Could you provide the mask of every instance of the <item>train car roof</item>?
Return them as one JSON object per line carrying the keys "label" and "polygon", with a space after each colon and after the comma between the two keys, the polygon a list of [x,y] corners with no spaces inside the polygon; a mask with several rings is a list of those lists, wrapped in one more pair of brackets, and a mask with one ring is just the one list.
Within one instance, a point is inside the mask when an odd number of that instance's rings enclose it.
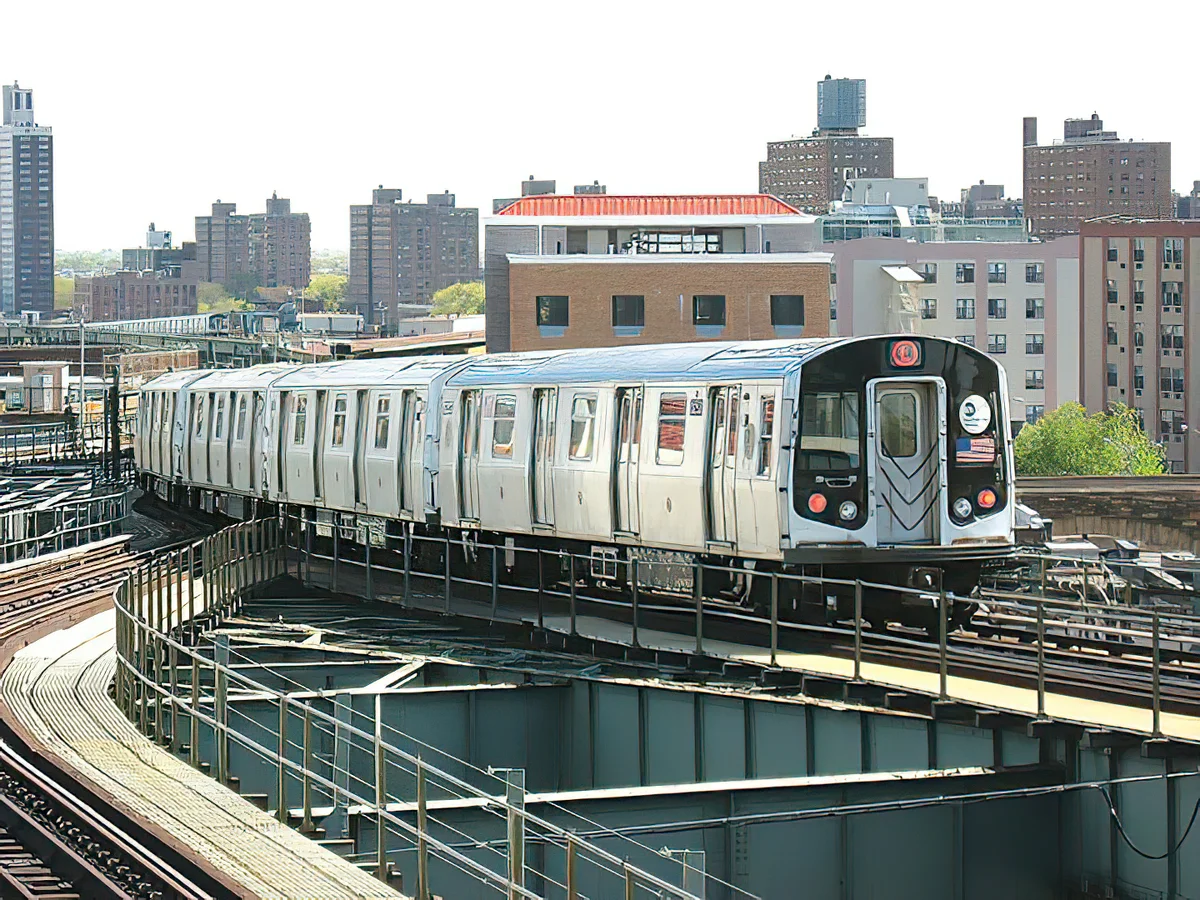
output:
{"label": "train car roof", "polygon": [[164,373],[142,384],[141,390],[163,390],[167,391],[176,390],[205,375],[211,370],[188,369]]}
{"label": "train car roof", "polygon": [[731,342],[702,342],[578,349],[536,353],[515,353],[481,357],[448,380],[448,385],[461,386],[501,383],[603,383],[622,380],[654,380],[777,377],[785,375],[816,354],[852,339],[840,338],[811,338],[807,339]]}
{"label": "train car roof", "polygon": [[295,370],[299,367],[292,363],[280,362],[241,368],[204,370],[203,377],[190,385],[191,389],[200,390],[249,388],[265,386],[285,373]]}
{"label": "train car roof", "polygon": [[425,384],[451,367],[464,365],[469,357],[460,356],[429,356],[402,358],[367,359],[308,364],[298,367],[279,378],[274,387],[286,389],[337,386],[354,386],[374,387],[391,382]]}

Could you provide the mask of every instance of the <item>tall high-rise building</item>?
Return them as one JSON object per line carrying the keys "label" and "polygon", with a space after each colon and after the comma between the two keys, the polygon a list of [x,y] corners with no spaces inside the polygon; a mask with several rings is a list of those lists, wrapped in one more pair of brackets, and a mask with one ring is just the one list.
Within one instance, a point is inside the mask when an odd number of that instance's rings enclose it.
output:
{"label": "tall high-rise building", "polygon": [[311,229],[308,213],[291,213],[290,200],[273,194],[266,202],[266,212],[247,215],[236,214],[236,204],[218,201],[212,205],[212,215],[196,217],[197,260],[200,266],[202,280],[226,284],[239,275],[254,274],[261,286],[303,288],[309,284],[311,272]]}
{"label": "tall high-rise building", "polygon": [[36,125],[32,91],[15,84],[2,86],[3,118],[0,127],[0,312],[11,313],[29,310],[52,313],[54,305],[53,148],[51,127]]}
{"label": "tall high-rise building", "polygon": [[768,143],[766,160],[759,163],[759,191],[779,198],[798,209],[815,214],[828,214],[831,201],[841,199],[847,180],[867,178],[892,178],[894,170],[893,138],[874,138],[858,135],[858,128],[865,126],[865,79],[833,79],[828,76],[818,84],[818,127],[810,136]]}
{"label": "tall high-rise building", "polygon": [[1036,117],[1026,117],[1023,122],[1024,213],[1030,233],[1046,238],[1079,233],[1081,221],[1095,217],[1113,215],[1166,219],[1173,215],[1171,192],[1171,146],[1169,142],[1119,141],[1115,131],[1104,131],[1104,123],[1095,112],[1089,119],[1065,119],[1063,140],[1049,145],[1038,145]]}
{"label": "tall high-rise building", "polygon": [[373,191],[372,204],[351,205],[351,222],[348,299],[369,324],[394,325],[400,318],[427,314],[435,292],[458,282],[480,279],[478,244],[479,222],[476,208],[457,208],[454,193],[428,194],[426,203],[403,203],[401,190],[380,187]]}

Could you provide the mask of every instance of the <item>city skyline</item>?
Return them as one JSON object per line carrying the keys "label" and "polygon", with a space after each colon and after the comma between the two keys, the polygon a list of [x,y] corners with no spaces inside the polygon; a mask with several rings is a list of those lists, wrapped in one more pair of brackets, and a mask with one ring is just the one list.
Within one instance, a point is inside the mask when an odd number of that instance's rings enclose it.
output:
{"label": "city skyline", "polygon": [[[350,3],[321,18],[282,17],[277,3],[244,7],[216,1],[201,20],[158,5],[130,4],[111,22],[99,8],[80,6],[55,36],[55,54],[30,41],[6,47],[3,78],[35,89],[39,119],[56,129],[56,244],[62,250],[119,248],[136,239],[151,219],[189,240],[192,220],[218,197],[287,196],[312,216],[314,248],[349,249],[349,207],[377,183],[404,184],[407,197],[451,190],[461,206],[490,210],[493,197],[510,196],[530,173],[567,185],[600,179],[613,193],[672,192],[741,193],[757,190],[757,164],[767,142],[808,134],[816,124],[815,82],[827,75],[867,79],[870,96],[867,135],[895,137],[896,175],[928,177],[934,195],[957,199],[959,190],[982,179],[1021,194],[1021,117],[1034,114],[1047,124],[1096,112],[1124,137],[1173,143],[1173,188],[1185,193],[1200,174],[1200,126],[1179,116],[1178,93],[1189,82],[1185,55],[1164,53],[1140,60],[1137,79],[1120,67],[1091,66],[1069,51],[1109,38],[1106,24],[1043,5],[1019,4],[1005,9],[1011,22],[1037,23],[1005,64],[971,65],[971,34],[980,33],[979,18],[947,4],[932,4],[918,15],[882,4],[864,3],[855,18],[869,28],[820,28],[829,40],[814,42],[812,14],[788,4],[760,4],[735,17],[643,8],[636,18],[564,19],[561,8],[543,4],[387,8]],[[84,81],[76,64],[111,38],[131,47],[154,41],[173,27],[186,27],[199,64],[148,70],[144,55],[113,53]],[[29,7],[13,10],[15,33],[45,28],[45,17]],[[597,78],[570,67],[581,52],[602,60],[610,74]],[[1182,34],[1200,15],[1180,3],[1173,20]],[[789,30],[801,38],[797,52],[769,52]],[[403,35],[373,52],[363,35]],[[136,116],[148,141],[129,141],[130,115]],[[557,79],[534,76],[548,65],[562,69]],[[435,73],[417,85],[405,72]],[[896,40],[911,33],[913,47]]]}

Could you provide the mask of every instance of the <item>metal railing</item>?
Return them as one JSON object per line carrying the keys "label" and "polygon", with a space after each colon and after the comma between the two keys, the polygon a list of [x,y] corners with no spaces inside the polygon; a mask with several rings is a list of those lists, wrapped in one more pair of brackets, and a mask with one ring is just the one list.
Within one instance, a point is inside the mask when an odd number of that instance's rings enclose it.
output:
{"label": "metal railing", "polygon": [[[202,632],[236,613],[245,597],[258,586],[288,573],[287,548],[280,520],[247,521],[134,568],[117,593],[115,698],[125,715],[145,733],[198,765],[202,730],[214,745],[214,775],[221,781],[229,780],[231,743],[276,768],[276,815],[282,823],[290,820],[289,788],[301,798],[296,817],[302,830],[313,830],[313,796],[318,792],[354,806],[374,820],[376,874],[388,877],[390,855],[415,853],[416,899],[429,900],[440,872],[459,871],[509,898],[580,897],[585,883],[593,896],[651,897],[696,900],[696,896],[526,809],[523,773],[483,772],[386,724],[378,694],[373,716],[352,708],[333,693],[306,689],[262,664],[253,665],[285,688],[268,686],[235,667],[228,635],[216,634],[209,655],[201,647]],[[432,802],[437,796],[468,801],[501,820],[507,836],[501,846],[466,835],[438,818]],[[349,751],[370,754],[372,778],[363,778],[335,760],[317,765],[317,739],[331,738]],[[230,700],[232,692],[274,705],[273,730],[243,714]],[[487,790],[449,770],[458,767],[484,775],[497,790]],[[543,871],[534,869],[524,847],[534,842],[544,844]]]}
{"label": "metal railing", "polygon": [[60,499],[38,500],[34,499],[0,507],[0,563],[7,563],[39,556],[115,536],[121,531],[121,522],[128,513],[129,501],[127,492],[110,484],[100,484],[89,497],[71,496]]}
{"label": "metal railing", "polygon": [[[382,578],[391,576],[396,590],[391,596],[407,606],[420,594],[423,606],[451,613],[454,600],[468,593],[496,618],[502,605],[526,601],[540,631],[551,613],[561,616],[570,637],[579,637],[579,606],[602,607],[628,625],[629,646],[640,649],[648,615],[692,618],[686,641],[672,640],[679,653],[708,657],[714,634],[732,623],[752,630],[756,644],[769,652],[768,665],[780,666],[783,636],[795,642],[811,637],[831,642],[831,652],[851,658],[853,683],[869,682],[863,665],[890,656],[898,666],[937,668],[937,692],[905,688],[912,693],[928,693],[943,702],[952,699],[949,683],[952,669],[1017,677],[1036,690],[1036,717],[1047,718],[1047,696],[1056,691],[1110,696],[1117,702],[1150,708],[1149,735],[1161,738],[1163,701],[1200,705],[1200,692],[1178,663],[1189,656],[1200,663],[1200,616],[1026,593],[989,590],[983,598],[957,596],[942,587],[912,588],[874,582],[775,572],[757,575],[745,568],[695,560],[686,564],[692,588],[664,601],[662,589],[647,603],[642,576],[656,567],[681,568],[679,561],[631,559],[490,544],[449,536],[417,535],[406,529],[401,550],[383,553],[359,542],[358,530],[324,523],[332,553],[317,550],[316,522],[302,515],[287,517],[286,543],[297,552],[296,578],[329,590],[382,596]],[[985,617],[1021,640],[987,643],[954,634],[950,610],[958,603],[984,603]],[[891,602],[927,606],[927,637],[887,628],[880,612],[864,599],[873,594],[887,593]],[[847,599],[845,610],[829,615],[825,624],[793,621],[781,599],[805,593],[821,598],[837,592]],[[751,576],[769,581],[766,598],[757,609],[738,601],[715,598],[703,586],[712,579],[734,580]],[[606,591],[577,577],[547,577],[547,572],[593,572],[605,569]],[[474,577],[456,573],[451,559],[476,559]],[[1077,652],[1087,646],[1108,646],[1116,652],[1103,659]],[[1098,563],[1081,569],[1085,592],[1089,571],[1100,572]],[[1054,561],[1042,557],[1044,574]],[[622,583],[631,587],[622,594],[614,587]],[[347,577],[354,571],[360,576],[353,585]]]}

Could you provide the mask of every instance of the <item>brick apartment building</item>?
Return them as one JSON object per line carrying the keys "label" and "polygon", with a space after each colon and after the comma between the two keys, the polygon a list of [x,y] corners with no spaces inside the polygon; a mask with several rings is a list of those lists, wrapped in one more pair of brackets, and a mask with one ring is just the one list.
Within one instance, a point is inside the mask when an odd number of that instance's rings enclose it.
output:
{"label": "brick apartment building", "polygon": [[1095,113],[1088,119],[1065,119],[1063,141],[1047,145],[1037,144],[1037,119],[1025,117],[1023,135],[1024,213],[1031,234],[1047,238],[1078,233],[1083,219],[1113,215],[1166,219],[1174,214],[1171,190],[1171,146],[1169,142],[1119,141],[1115,131],[1104,131],[1103,121]]}
{"label": "brick apartment building", "polygon": [[818,84],[818,128],[809,136],[767,143],[767,160],[759,163],[759,192],[778,197],[799,210],[818,215],[829,212],[830,202],[841,199],[847,181],[865,178],[892,178],[894,173],[894,139],[860,136],[857,130],[865,125],[865,81],[860,79],[832,79],[828,76]]}
{"label": "brick apartment building", "polygon": [[1198,335],[1200,331],[1200,222],[1111,216],[1088,221],[1081,226],[1081,332],[1081,400],[1090,411],[1100,411],[1117,402],[1138,409],[1147,432],[1164,446],[1171,472],[1200,473],[1200,444],[1194,431],[1200,422],[1200,389],[1196,382]]}
{"label": "brick apartment building", "polygon": [[395,329],[400,319],[428,315],[434,293],[453,284],[480,279],[478,240],[479,216],[476,208],[458,208],[451,192],[427,195],[427,203],[403,203],[401,189],[386,189],[381,186],[373,191],[371,204],[351,205],[348,300],[368,324],[380,324]]}
{"label": "brick apartment building", "polygon": [[918,242],[889,238],[871,238],[828,244],[824,247],[834,254],[837,279],[833,328],[836,334],[857,335],[904,331],[957,339],[992,354],[1006,368],[1014,422],[1035,422],[1047,411],[1079,398],[1079,237],[1070,236],[1047,242],[996,242],[974,241]]}
{"label": "brick apartment building", "polygon": [[165,272],[122,270],[114,273],[85,277],[76,277],[75,281],[73,305],[76,318],[86,304],[86,321],[113,321],[173,316],[195,315],[198,310],[196,278],[173,277]]}
{"label": "brick apartment building", "polygon": [[817,236],[816,221],[771,196],[651,196],[625,197],[593,194],[524,196],[485,223],[488,349],[498,351],[722,339],[731,340],[829,334],[830,254],[812,251]]}
{"label": "brick apartment building", "polygon": [[298,290],[306,287],[311,279],[311,227],[308,213],[292,213],[290,200],[273,194],[266,202],[266,213],[243,215],[236,214],[236,204],[218,201],[212,205],[211,215],[195,217],[197,260],[201,269],[201,280],[218,283],[229,283],[235,276],[253,274],[263,287],[290,287]]}

